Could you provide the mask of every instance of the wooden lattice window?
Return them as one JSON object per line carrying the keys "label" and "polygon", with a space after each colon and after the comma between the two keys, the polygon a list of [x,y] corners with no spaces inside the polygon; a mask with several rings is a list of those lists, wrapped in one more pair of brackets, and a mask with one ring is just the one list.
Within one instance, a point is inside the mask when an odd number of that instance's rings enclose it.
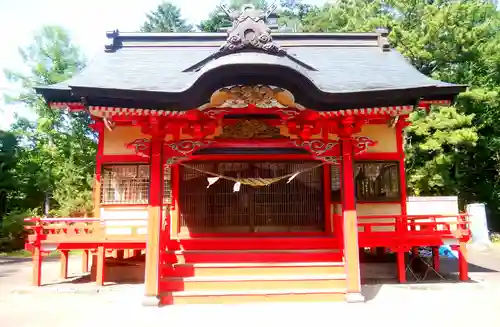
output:
{"label": "wooden lattice window", "polygon": [[170,165],[165,165],[163,175],[164,181],[163,200],[163,204],[172,204],[172,182],[171,175],[172,177],[171,170],[172,172]]}
{"label": "wooden lattice window", "polygon": [[[194,233],[227,232],[277,232],[324,231],[324,223],[323,167],[314,161],[299,162],[289,161],[280,162],[276,161],[268,162],[250,161],[246,162],[191,162],[188,167],[181,167],[180,174],[180,230]],[[207,188],[208,183],[207,178],[217,174],[239,179],[266,178],[275,178],[296,172],[302,172],[289,181],[288,177],[266,186],[257,187],[242,185],[239,191],[234,191],[234,181],[222,178]]]}
{"label": "wooden lattice window", "polygon": [[330,174],[331,200],[334,202],[340,202],[341,200],[341,173],[340,166],[338,165],[334,164],[330,165]]}
{"label": "wooden lattice window", "polygon": [[386,161],[374,162],[363,161],[355,163],[354,172],[355,176],[356,196],[358,201],[378,202],[395,201],[400,201],[400,196],[399,163]]}
{"label": "wooden lattice window", "polygon": [[109,165],[103,166],[101,181],[101,203],[106,204],[147,204],[149,199],[150,169],[150,165],[144,165],[128,164],[126,165]]}

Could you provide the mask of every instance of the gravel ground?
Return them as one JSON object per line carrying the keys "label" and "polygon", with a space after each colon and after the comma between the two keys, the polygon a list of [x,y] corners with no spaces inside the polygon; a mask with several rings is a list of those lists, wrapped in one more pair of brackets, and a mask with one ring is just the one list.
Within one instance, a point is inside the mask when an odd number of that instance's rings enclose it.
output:
{"label": "gravel ground", "polygon": [[[53,327],[106,326],[111,323],[121,327],[144,325],[148,323],[168,324],[174,326],[183,324],[213,326],[267,326],[305,324],[331,325],[350,319],[350,324],[383,322],[385,326],[435,326],[452,325],[456,327],[487,323],[496,325],[500,303],[500,248],[483,248],[470,246],[469,252],[472,282],[406,285],[390,284],[365,286],[364,292],[368,301],[362,304],[326,303],[276,303],[236,305],[204,305],[174,306],[162,308],[149,308],[141,306],[143,285],[110,285],[100,289],[92,283],[60,283],[57,278],[59,269],[57,259],[43,264],[43,283],[50,285],[40,288],[30,287],[31,261],[24,259],[0,258],[0,327]],[[70,276],[77,277],[81,258],[73,256],[70,260]],[[456,262],[442,262],[443,269],[454,270]]]}

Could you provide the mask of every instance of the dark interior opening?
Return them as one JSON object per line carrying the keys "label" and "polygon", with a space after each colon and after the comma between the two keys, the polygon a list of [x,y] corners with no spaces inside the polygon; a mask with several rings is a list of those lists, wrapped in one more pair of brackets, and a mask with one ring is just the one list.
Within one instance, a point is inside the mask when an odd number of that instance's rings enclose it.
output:
{"label": "dark interior opening", "polygon": [[[204,162],[196,161],[186,163],[180,170],[180,192],[179,196],[180,216],[180,226],[181,232],[197,233],[243,233],[276,232],[298,232],[325,231],[324,216],[323,169],[320,162],[314,161],[276,161]],[[234,191],[235,180],[253,179],[258,178],[267,180],[274,179],[272,184],[265,186],[248,186],[243,181],[239,191]],[[208,184],[207,178],[219,174],[230,179],[221,178],[207,188]],[[290,177],[300,171],[294,178],[289,181]]]}

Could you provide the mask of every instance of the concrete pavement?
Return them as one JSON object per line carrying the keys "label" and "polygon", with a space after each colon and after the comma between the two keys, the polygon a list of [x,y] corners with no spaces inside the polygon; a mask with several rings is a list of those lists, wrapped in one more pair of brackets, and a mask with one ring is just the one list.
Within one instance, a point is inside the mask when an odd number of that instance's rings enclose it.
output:
{"label": "concrete pavement", "polygon": [[[392,284],[364,286],[369,302],[362,304],[327,303],[271,303],[236,305],[204,305],[174,306],[162,308],[146,308],[141,306],[143,287],[139,285],[120,285],[98,288],[92,283],[57,283],[59,268],[57,260],[44,264],[43,282],[53,284],[37,289],[29,286],[31,271],[30,261],[0,258],[0,327],[52,327],[107,326],[111,324],[122,327],[152,324],[159,324],[173,326],[194,325],[213,326],[251,326],[326,325],[332,325],[349,320],[355,326],[363,324],[370,325],[379,321],[385,326],[469,326],[479,323],[499,324],[498,311],[500,304],[500,249],[488,249],[471,246],[469,250],[473,283],[449,283],[404,285]],[[70,276],[77,276],[80,265],[79,257],[72,257],[69,268]]]}

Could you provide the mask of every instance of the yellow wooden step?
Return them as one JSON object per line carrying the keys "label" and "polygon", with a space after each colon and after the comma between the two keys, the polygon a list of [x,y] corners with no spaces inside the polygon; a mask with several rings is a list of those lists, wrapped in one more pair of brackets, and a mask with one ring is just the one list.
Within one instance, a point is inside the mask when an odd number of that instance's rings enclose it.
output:
{"label": "yellow wooden step", "polygon": [[235,291],[248,289],[255,290],[271,290],[276,291],[290,289],[314,289],[318,290],[336,288],[346,288],[345,275],[341,274],[335,275],[309,275],[289,276],[285,275],[281,276],[276,275],[272,276],[217,276],[195,277],[180,278],[172,277],[162,279],[163,284],[161,288],[162,291]]}
{"label": "yellow wooden step", "polygon": [[235,304],[244,303],[267,302],[343,302],[345,298],[345,289],[305,290],[258,291],[251,290],[232,292],[227,291],[223,292],[206,291],[188,292],[176,292],[161,296],[161,302],[163,305],[176,304]]}
{"label": "yellow wooden step", "polygon": [[343,263],[333,262],[297,262],[295,263],[207,263],[185,264],[175,264],[164,269],[164,276],[181,277],[189,277],[228,276],[253,276],[298,275],[317,275],[340,274],[344,274],[345,268]]}

